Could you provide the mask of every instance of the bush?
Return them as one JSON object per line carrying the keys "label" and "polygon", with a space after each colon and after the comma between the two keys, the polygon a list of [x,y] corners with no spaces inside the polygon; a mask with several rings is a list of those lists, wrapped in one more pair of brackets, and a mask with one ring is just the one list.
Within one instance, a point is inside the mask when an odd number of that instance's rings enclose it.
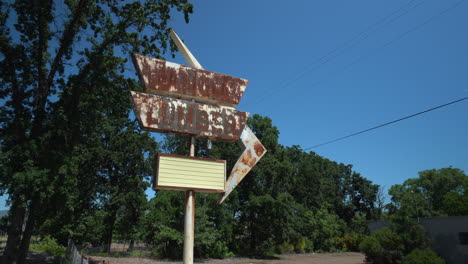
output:
{"label": "bush", "polygon": [[349,226],[352,232],[362,235],[369,235],[370,231],[369,230],[369,226],[366,219],[363,215],[359,214],[356,214],[352,219],[350,226]]}
{"label": "bush", "polygon": [[[378,264],[388,264],[401,263],[405,259],[405,263],[442,263],[435,253],[429,250],[430,241],[427,235],[425,228],[421,225],[413,220],[405,217],[393,217],[391,220],[391,228],[387,227],[376,231],[370,236],[365,238],[360,247],[361,251],[365,254],[368,261]],[[428,262],[429,259],[437,262]]]}
{"label": "bush", "polygon": [[279,250],[278,248],[277,253],[281,254],[290,253],[294,253],[295,251],[295,249],[294,245],[289,242],[284,242],[280,245],[279,246]]}
{"label": "bush", "polygon": [[337,250],[340,246],[340,241],[339,239],[343,234],[346,227],[346,223],[336,215],[330,212],[325,208],[321,208],[315,212],[309,223],[311,232],[311,239],[314,246],[314,250],[322,252],[333,252]]}
{"label": "bush", "polygon": [[339,238],[339,241],[343,250],[346,251],[358,252],[360,243],[363,241],[363,235],[353,232],[349,233],[347,233],[343,235],[343,236]]}
{"label": "bush", "polygon": [[411,253],[406,256],[403,262],[403,264],[445,264],[445,261],[441,258],[433,251],[429,249],[414,249]]}
{"label": "bush", "polygon": [[408,255],[412,250],[418,248],[420,249],[429,248],[430,244],[430,240],[427,234],[425,227],[418,223],[413,219],[405,217],[401,217],[395,216],[391,221],[391,229],[396,233],[400,235],[403,247],[403,251],[404,255]]}
{"label": "bush", "polygon": [[360,250],[366,255],[367,260],[376,264],[393,264],[400,263],[403,258],[403,252],[404,248],[402,244],[402,240],[400,236],[396,233],[386,227],[380,230],[375,231],[373,235],[366,237],[363,241],[360,246]]}
{"label": "bush", "polygon": [[295,252],[298,253],[302,253],[311,252],[313,249],[313,242],[305,237],[301,237],[297,243],[295,245]]}
{"label": "bush", "polygon": [[59,245],[55,239],[49,236],[45,236],[40,242],[36,243],[32,243],[30,246],[31,250],[38,251],[42,251],[55,256],[64,256],[66,252],[66,247]]}
{"label": "bush", "polygon": [[278,246],[277,247],[276,253],[280,254],[301,253],[311,252],[313,249],[313,244],[310,240],[305,237],[301,237],[299,240],[294,243],[289,241],[285,242]]}

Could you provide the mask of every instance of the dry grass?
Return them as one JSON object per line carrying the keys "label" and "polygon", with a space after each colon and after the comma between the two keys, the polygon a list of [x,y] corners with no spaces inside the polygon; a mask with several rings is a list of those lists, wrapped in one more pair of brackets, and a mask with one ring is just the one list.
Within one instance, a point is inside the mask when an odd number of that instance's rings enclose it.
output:
{"label": "dry grass", "polygon": [[[258,259],[238,258],[234,258],[218,260],[196,260],[195,263],[212,264],[324,264],[322,263],[331,264],[364,264],[364,255],[359,253],[332,253],[328,254],[324,253],[325,254],[305,254],[283,255],[280,256],[276,259]],[[183,261],[171,261],[157,260],[145,258],[122,258],[100,257],[92,257],[92,260],[99,261],[111,264],[135,264],[139,263],[144,264],[181,264]]]}

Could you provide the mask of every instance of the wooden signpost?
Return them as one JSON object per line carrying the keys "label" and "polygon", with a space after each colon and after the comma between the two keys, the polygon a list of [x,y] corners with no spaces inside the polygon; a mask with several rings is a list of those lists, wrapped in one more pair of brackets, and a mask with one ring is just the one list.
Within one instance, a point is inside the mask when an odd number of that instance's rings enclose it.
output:
{"label": "wooden signpost", "polygon": [[[136,92],[132,91],[130,96],[133,104],[135,113],[142,129],[146,131],[186,135],[190,137],[190,143],[189,156],[158,154],[154,176],[154,189],[177,190],[186,192],[184,230],[184,251],[183,258],[184,264],[193,264],[195,204],[195,192],[220,193],[219,203],[222,203],[267,151],[246,124],[249,113],[235,110],[248,84],[247,80],[204,70],[175,32],[171,31],[171,37],[190,66],[186,66],[139,55],[133,55],[133,61],[140,79],[145,89],[145,93]],[[229,142],[238,142],[243,151],[226,180],[226,161],[195,157],[195,137],[201,137]]]}

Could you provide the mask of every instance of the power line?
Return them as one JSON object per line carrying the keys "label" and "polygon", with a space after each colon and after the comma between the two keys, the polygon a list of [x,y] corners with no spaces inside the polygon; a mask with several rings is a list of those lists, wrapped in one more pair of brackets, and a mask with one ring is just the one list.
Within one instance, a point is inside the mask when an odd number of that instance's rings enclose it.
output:
{"label": "power line", "polygon": [[460,102],[464,100],[468,99],[468,97],[465,97],[442,105],[425,110],[396,120],[379,125],[371,128],[367,129],[342,137],[329,141],[310,147],[303,149],[307,150],[325,145],[338,141],[354,136],[380,128],[397,122],[417,116],[446,106]]}

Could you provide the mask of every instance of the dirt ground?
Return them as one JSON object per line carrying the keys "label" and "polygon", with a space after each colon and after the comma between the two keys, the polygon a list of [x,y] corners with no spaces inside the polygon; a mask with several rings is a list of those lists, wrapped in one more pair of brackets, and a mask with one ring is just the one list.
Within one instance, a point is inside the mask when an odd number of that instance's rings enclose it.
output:
{"label": "dirt ground", "polygon": [[[275,259],[259,259],[237,258],[218,260],[196,260],[195,263],[212,264],[364,264],[364,255],[359,253],[324,253],[322,254],[305,254],[283,255],[279,256]],[[121,258],[99,257],[92,257],[92,260],[99,261],[104,261],[109,264],[135,264],[139,263],[144,264],[181,264],[181,261],[161,261],[143,258]]]}

